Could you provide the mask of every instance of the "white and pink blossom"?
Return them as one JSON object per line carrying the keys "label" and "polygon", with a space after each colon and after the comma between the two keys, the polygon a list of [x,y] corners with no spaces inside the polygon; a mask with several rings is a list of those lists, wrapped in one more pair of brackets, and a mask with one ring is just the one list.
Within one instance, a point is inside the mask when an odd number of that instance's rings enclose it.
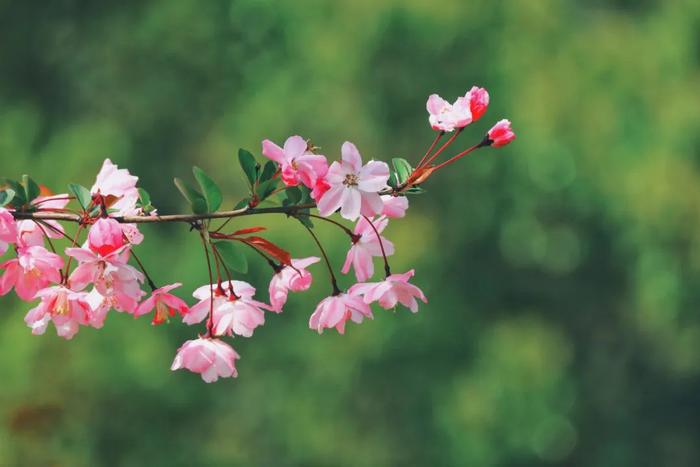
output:
{"label": "white and pink blossom", "polygon": [[476,121],[481,118],[488,108],[489,102],[489,95],[486,89],[474,86],[466,93],[465,98],[469,101],[471,116],[472,114],[472,121]]}
{"label": "white and pink blossom", "polygon": [[385,254],[389,256],[394,254],[394,247],[393,243],[385,238],[381,234],[388,224],[388,220],[385,216],[381,216],[375,220],[363,218],[359,219],[354,229],[357,240],[353,240],[353,243],[346,256],[346,259],[341,271],[346,275],[352,266],[357,280],[361,282],[365,281],[373,276],[374,270],[373,257],[382,257],[382,246],[383,244]]}
{"label": "white and pink blossom", "polygon": [[421,290],[414,285],[409,283],[414,274],[414,269],[402,274],[393,274],[387,277],[384,281],[371,283],[365,283],[355,284],[350,290],[357,295],[362,295],[365,303],[370,304],[374,302],[378,302],[380,306],[386,309],[392,309],[399,303],[408,308],[414,313],[418,311],[418,303],[416,298],[418,298],[427,304],[427,299]]}
{"label": "white and pink blossom", "polygon": [[511,122],[506,119],[502,119],[493,126],[488,132],[488,140],[490,141],[490,145],[494,147],[500,147],[508,144],[515,139],[516,135],[511,128]]}
{"label": "white and pink blossom", "polygon": [[91,308],[85,299],[86,293],[75,292],[62,285],[41,289],[35,296],[42,298],[40,303],[26,314],[25,321],[32,330],[32,334],[39,335],[45,332],[49,322],[53,322],[58,335],[66,339],[70,339],[78,332],[80,325],[90,325]]}
{"label": "white and pink blossom", "polygon": [[308,290],[312,282],[312,275],[306,268],[321,260],[317,257],[309,257],[301,259],[291,259],[291,267],[287,265],[274,274],[270,282],[269,287],[270,302],[272,311],[281,312],[284,305],[286,303],[289,291],[299,292],[300,291]]}
{"label": "white and pink blossom", "polygon": [[342,293],[325,298],[320,302],[311,316],[309,322],[309,327],[321,334],[324,329],[335,328],[340,334],[344,334],[345,330],[345,323],[349,320],[359,324],[366,318],[374,319],[370,307],[363,300],[360,296],[351,291],[347,293]]}
{"label": "white and pink blossom", "polygon": [[328,164],[325,156],[313,154],[308,150],[308,143],[300,136],[296,135],[290,137],[286,140],[283,149],[271,141],[266,139],[262,143],[262,154],[280,165],[281,174],[283,182],[288,186],[295,186],[301,183],[312,189],[314,188],[318,179],[324,177],[328,169]]}
{"label": "white and pink blossom", "polygon": [[60,271],[65,261],[58,255],[48,251],[42,246],[19,247],[17,257],[0,264],[0,269],[4,269],[5,273],[0,278],[0,296],[7,294],[13,287],[18,297],[24,300],[32,300],[37,292],[51,283],[58,283],[62,280]]}
{"label": "white and pink blossom", "polygon": [[404,196],[382,195],[381,197],[384,204],[381,214],[389,218],[403,218],[409,206],[408,198]]}
{"label": "white and pink blossom", "polygon": [[154,317],[151,323],[155,325],[161,324],[167,321],[169,317],[174,317],[177,311],[183,316],[188,313],[189,309],[188,305],[180,298],[169,293],[172,290],[181,286],[181,283],[173,283],[159,288],[153,291],[151,296],[142,302],[135,310],[134,315],[136,317],[146,314],[155,309]]}
{"label": "white and pink blossom", "polygon": [[13,214],[7,209],[0,207],[0,255],[4,254],[8,249],[8,245],[16,243],[18,235],[18,229]]}
{"label": "white and pink blossom", "polygon": [[239,359],[240,357],[231,346],[218,339],[210,338],[200,338],[186,341],[178,350],[171,367],[173,371],[183,368],[195,373],[199,373],[204,381],[208,383],[217,381],[219,377],[237,377],[237,371],[235,367],[235,360]]}
{"label": "white and pink blossom", "polygon": [[446,132],[451,132],[457,129],[463,128],[472,122],[472,116],[470,108],[470,101],[466,96],[459,97],[452,105],[437,94],[431,94],[427,100],[426,107],[429,114],[429,123],[434,130]]}

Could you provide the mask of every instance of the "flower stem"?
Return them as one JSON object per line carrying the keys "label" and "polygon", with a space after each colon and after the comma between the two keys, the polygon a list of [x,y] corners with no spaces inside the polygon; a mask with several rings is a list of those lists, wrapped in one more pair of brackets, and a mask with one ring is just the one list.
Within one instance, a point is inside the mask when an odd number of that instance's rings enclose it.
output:
{"label": "flower stem", "polygon": [[440,131],[429,148],[419,162],[416,167],[420,167],[433,150],[439,141],[444,135],[445,133],[444,131]]}
{"label": "flower stem", "polygon": [[373,223],[368,217],[363,215],[363,217],[369,224],[371,226],[377,237],[383,257],[385,270],[385,278],[388,278],[391,274],[389,263],[385,251],[383,243],[382,238],[378,230]]}
{"label": "flower stem", "polygon": [[458,128],[453,134],[431,157],[424,161],[424,163],[419,165],[417,168],[425,167],[433,161],[448,147],[452,144],[457,137],[463,130],[463,128]]}
{"label": "flower stem", "polygon": [[338,288],[336,277],[334,273],[331,265],[325,250],[320,242],[318,238],[311,228],[306,225],[302,223],[307,230],[313,238],[317,245],[322,255],[327,266],[333,290],[333,295],[339,295],[342,291]]}
{"label": "flower stem", "polygon": [[154,282],[150,276],[147,272],[143,264],[138,257],[133,249],[130,252],[132,256],[145,276],[149,286],[151,289],[151,291],[156,291],[157,287]]}

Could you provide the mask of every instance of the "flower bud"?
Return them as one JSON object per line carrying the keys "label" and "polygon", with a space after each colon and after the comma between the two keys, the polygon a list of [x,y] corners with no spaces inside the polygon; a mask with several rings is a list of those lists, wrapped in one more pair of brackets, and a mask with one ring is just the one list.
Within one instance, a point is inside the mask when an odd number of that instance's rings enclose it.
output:
{"label": "flower bud", "polygon": [[88,244],[90,249],[94,252],[102,256],[106,256],[123,246],[125,242],[121,226],[116,220],[109,218],[102,218],[96,221],[90,229],[88,236]]}

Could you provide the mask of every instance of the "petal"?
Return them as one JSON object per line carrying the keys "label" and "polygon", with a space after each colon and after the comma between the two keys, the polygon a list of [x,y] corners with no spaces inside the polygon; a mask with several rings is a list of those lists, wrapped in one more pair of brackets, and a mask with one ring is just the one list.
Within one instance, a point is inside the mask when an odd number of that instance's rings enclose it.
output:
{"label": "petal", "polygon": [[285,142],[284,147],[284,151],[286,159],[290,161],[298,157],[303,155],[306,151],[307,147],[307,142],[300,136],[296,135],[288,138]]}
{"label": "petal", "polygon": [[349,188],[344,190],[341,209],[340,213],[343,218],[354,221],[360,216],[362,197],[360,191],[355,188]]}
{"label": "petal", "polygon": [[363,191],[370,192],[378,192],[387,186],[389,175],[389,167],[385,162],[377,161],[370,161],[369,163],[360,169],[359,176],[358,188]]}
{"label": "petal", "polygon": [[318,203],[319,214],[326,217],[330,215],[340,208],[343,201],[344,193],[347,189],[342,185],[336,185],[324,193]]}
{"label": "petal", "polygon": [[265,139],[262,143],[262,154],[272,160],[282,165],[287,164],[287,160],[285,156],[284,150],[276,144],[269,140]]}
{"label": "petal", "polygon": [[362,166],[362,161],[361,156],[358,150],[354,144],[350,142],[346,141],[341,148],[342,160],[346,163],[351,166],[354,172],[357,173],[361,170]]}

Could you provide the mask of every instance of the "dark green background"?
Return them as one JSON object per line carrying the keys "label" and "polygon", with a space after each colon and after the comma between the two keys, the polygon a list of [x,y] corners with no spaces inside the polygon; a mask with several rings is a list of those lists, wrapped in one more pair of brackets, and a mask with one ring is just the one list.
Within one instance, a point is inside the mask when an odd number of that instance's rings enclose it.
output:
{"label": "dark green background", "polygon": [[[417,268],[415,281],[431,299],[417,314],[377,310],[375,321],[319,336],[307,328],[308,315],[329,289],[321,265],[315,266],[316,287],[304,295],[293,295],[283,315],[269,317],[252,339],[237,338],[240,378],[207,386],[196,375],[168,370],[176,348],[197,330],[177,323],[153,329],[147,320],[111,313],[104,330],[82,329],[72,342],[57,338],[51,328],[44,337],[33,337],[21,320],[29,305],[5,296],[0,304],[0,465],[81,465],[454,466],[700,466],[700,184],[700,5],[697,1],[565,0],[502,1],[418,0],[288,1],[152,1],[96,2],[65,0],[52,2],[0,1],[0,173],[15,178],[26,172],[57,191],[74,181],[90,186],[104,156],[135,172],[162,213],[186,210],[171,181],[197,163],[218,179],[231,206],[245,191],[234,153],[241,145],[257,152],[264,137],[280,142],[295,132],[311,139],[334,159],[344,139],[355,141],[365,158],[419,157],[432,139],[424,106],[432,91],[454,99],[475,83],[487,87],[493,100],[487,114],[460,138],[461,148],[477,141],[496,119],[511,118],[519,139],[502,150],[481,152],[433,178],[402,221],[392,223],[385,234],[396,243],[395,271]],[[207,280],[198,240],[184,226],[144,226],[146,242],[138,249],[160,283],[184,281],[183,296]],[[265,225],[276,231],[271,236],[300,257],[316,253],[300,226],[277,215],[241,220],[238,226]],[[348,246],[336,231],[318,227],[338,267]],[[269,271],[258,261],[247,278],[266,296]]]}

